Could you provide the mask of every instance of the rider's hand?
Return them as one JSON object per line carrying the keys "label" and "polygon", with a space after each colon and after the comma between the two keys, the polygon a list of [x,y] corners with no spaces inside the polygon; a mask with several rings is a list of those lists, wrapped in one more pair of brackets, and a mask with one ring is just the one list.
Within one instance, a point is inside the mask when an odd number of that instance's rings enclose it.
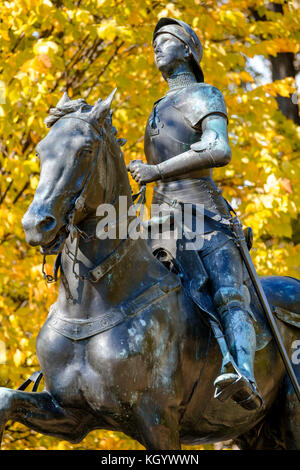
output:
{"label": "rider's hand", "polygon": [[140,185],[154,181],[155,181],[161,178],[160,173],[156,165],[151,165],[145,164],[140,160],[134,160],[130,162],[131,163],[127,166],[127,170],[130,171],[131,175],[135,181],[139,183]]}

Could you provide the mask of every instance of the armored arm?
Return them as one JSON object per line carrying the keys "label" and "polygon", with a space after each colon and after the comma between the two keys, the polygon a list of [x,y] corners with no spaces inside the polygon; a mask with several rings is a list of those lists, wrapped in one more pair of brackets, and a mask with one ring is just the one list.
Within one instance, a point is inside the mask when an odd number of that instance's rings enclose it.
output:
{"label": "armored arm", "polygon": [[227,124],[227,114],[226,105],[222,93],[216,88],[210,85],[199,83],[176,94],[171,99],[172,105],[181,115],[183,120],[188,123],[194,129],[198,131],[199,140],[191,144],[189,150],[172,157],[158,164],[147,165],[140,161],[132,161],[128,167],[134,179],[140,183],[147,183],[153,181],[161,180],[186,174],[197,170],[208,169],[227,165],[231,159],[231,152],[228,139]]}
{"label": "armored arm", "polygon": [[184,174],[194,170],[204,169],[225,166],[231,161],[231,152],[228,140],[227,127],[227,121],[224,115],[212,114],[204,118],[201,123],[202,133],[201,140],[191,145],[189,150],[157,165],[161,179],[163,179]]}

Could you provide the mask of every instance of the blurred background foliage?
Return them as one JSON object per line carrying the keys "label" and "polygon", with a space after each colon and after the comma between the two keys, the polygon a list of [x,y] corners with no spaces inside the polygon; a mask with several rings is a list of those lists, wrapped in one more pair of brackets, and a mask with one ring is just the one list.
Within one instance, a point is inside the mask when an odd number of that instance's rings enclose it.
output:
{"label": "blurred background foliage", "polygon": [[[0,1],[0,49],[1,53],[0,72],[0,350],[0,385],[16,389],[39,366],[35,353],[36,337],[57,294],[56,285],[46,285],[41,274],[41,256],[38,250],[26,244],[21,226],[21,219],[32,199],[39,178],[39,166],[34,147],[48,132],[43,122],[50,107],[54,107],[66,89],[73,99],[82,97],[92,104],[99,98],[104,98],[117,86],[118,90],[114,100],[113,123],[127,143],[123,148],[125,159],[144,158],[143,147],[144,127],[154,101],[168,90],[154,64],[151,42],[154,26],[160,17],[169,16],[184,20],[195,29],[204,46],[203,66],[205,81],[219,88],[224,93],[229,115],[229,132],[233,156],[231,164],[215,171],[215,179],[240,215],[244,224],[253,227],[255,241],[252,255],[259,275],[278,274],[299,277],[300,207],[299,167],[300,163],[300,125],[296,81],[299,68],[300,21],[298,1],[278,1],[270,3],[263,0],[179,0],[175,1],[141,0],[24,0]],[[18,424],[9,423],[4,436],[4,449],[143,449],[138,443],[119,433],[98,431],[91,432],[78,446],[40,435]],[[151,202],[152,185],[146,191]],[[133,190],[137,189],[131,180]]]}

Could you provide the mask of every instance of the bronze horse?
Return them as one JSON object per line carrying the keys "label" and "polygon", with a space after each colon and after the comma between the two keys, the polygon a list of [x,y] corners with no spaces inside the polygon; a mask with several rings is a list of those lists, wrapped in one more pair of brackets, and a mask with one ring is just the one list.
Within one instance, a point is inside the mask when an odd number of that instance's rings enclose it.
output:
{"label": "bronze horse", "polygon": [[[265,400],[265,408],[254,412],[243,409],[231,400],[222,403],[214,397],[214,380],[219,372],[222,359],[219,348],[203,315],[185,293],[176,274],[170,272],[153,254],[147,240],[127,236],[114,239],[95,236],[99,217],[97,209],[103,202],[115,205],[117,223],[121,220],[117,203],[118,196],[124,196],[132,204],[131,189],[116,130],[112,127],[110,109],[112,95],[90,107],[84,100],[71,100],[65,95],[48,117],[49,133],[37,146],[41,167],[40,180],[33,201],[22,220],[27,240],[31,245],[40,245],[43,254],[60,253],[61,279],[58,298],[37,338],[36,347],[38,359],[45,379],[45,389],[39,393],[0,388],[0,414],[1,432],[8,420],[17,421],[40,433],[75,443],[79,442],[92,430],[105,429],[123,432],[137,440],[149,450],[180,449],[181,444],[193,445],[234,439],[242,449],[300,449],[300,405],[295,395],[268,327],[261,322],[258,333],[260,337],[255,364],[255,372],[259,388]],[[296,279],[276,276],[262,279],[263,286],[271,305],[283,313],[289,323],[277,320],[287,350],[292,354],[294,341],[299,338],[296,315],[300,313],[300,284]],[[289,312],[293,312],[293,321],[289,319]],[[259,315],[257,304],[252,307]],[[135,222],[132,214],[128,222]]]}

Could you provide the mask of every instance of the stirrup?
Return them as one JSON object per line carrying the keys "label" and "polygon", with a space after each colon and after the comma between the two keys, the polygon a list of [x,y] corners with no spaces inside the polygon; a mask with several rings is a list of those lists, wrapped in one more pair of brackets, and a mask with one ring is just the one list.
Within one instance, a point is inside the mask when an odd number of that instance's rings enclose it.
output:
{"label": "stirrup", "polygon": [[224,373],[217,377],[214,383],[216,388],[214,397],[224,402],[230,398],[245,409],[255,411],[259,410],[264,405],[264,401],[258,391],[255,383],[239,373]]}
{"label": "stirrup", "polygon": [[43,376],[43,374],[41,370],[40,371],[36,371],[24,382],[16,389],[18,390],[25,391],[30,384],[33,383],[32,393],[37,391],[41,380]]}

